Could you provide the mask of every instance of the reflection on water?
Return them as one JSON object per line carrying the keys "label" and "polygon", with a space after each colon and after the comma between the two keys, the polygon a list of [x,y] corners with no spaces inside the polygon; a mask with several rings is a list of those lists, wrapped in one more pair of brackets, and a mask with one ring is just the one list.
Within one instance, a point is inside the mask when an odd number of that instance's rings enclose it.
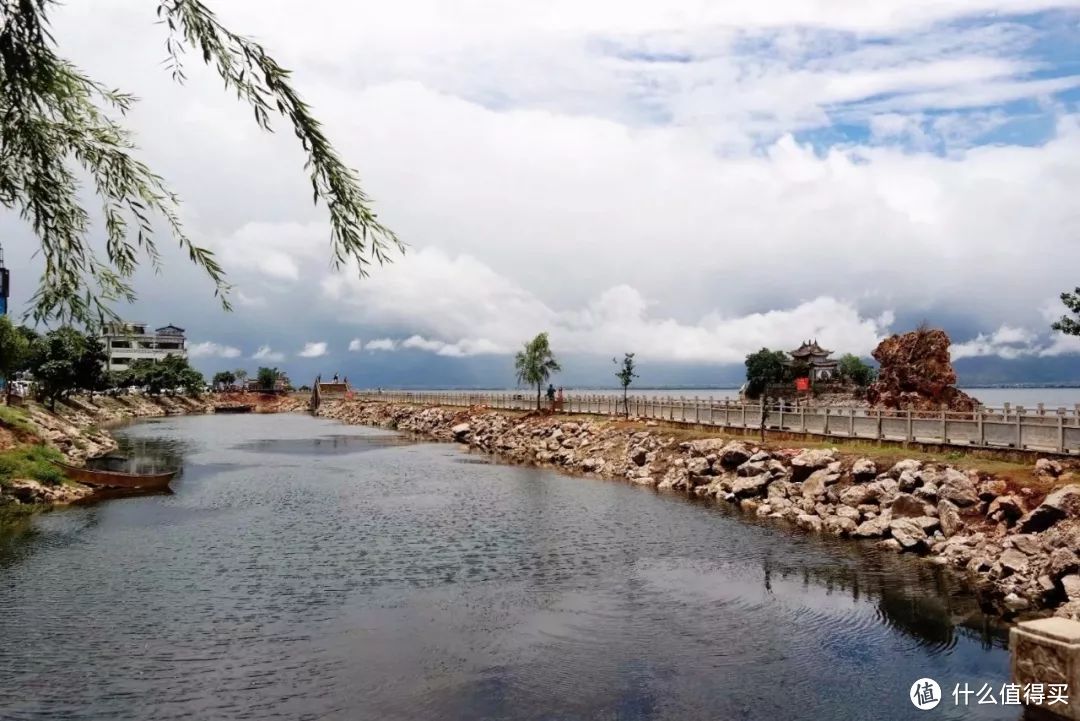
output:
{"label": "reflection on water", "polygon": [[[344,427],[300,416],[180,417],[124,429],[126,446],[186,466],[172,496],[136,498],[42,514],[0,541],[0,718],[124,719],[233,718],[271,719],[920,719],[905,695],[913,680],[930,675],[947,690],[960,682],[1001,684],[1008,677],[1005,635],[986,620],[955,577],[937,567],[863,545],[805,535],[717,507],[613,482],[569,478],[540,470],[484,463],[453,446],[416,443],[384,431]],[[941,704],[938,718],[1016,719],[1014,709],[987,706],[961,709]]]}

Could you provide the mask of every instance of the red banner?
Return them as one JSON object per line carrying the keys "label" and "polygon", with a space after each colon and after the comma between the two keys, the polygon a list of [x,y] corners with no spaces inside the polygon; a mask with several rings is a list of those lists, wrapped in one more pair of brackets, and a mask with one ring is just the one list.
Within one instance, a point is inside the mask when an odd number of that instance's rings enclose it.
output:
{"label": "red banner", "polygon": [[810,379],[807,377],[803,377],[795,379],[795,386],[797,391],[808,391],[810,388]]}

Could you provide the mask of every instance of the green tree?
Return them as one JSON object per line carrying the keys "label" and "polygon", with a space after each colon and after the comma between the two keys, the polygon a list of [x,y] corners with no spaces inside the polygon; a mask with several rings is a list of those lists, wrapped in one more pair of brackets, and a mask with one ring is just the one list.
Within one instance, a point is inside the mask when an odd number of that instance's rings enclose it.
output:
{"label": "green tree", "polygon": [[[634,353],[625,353],[620,369],[615,374],[619,380],[624,392],[624,409],[626,417],[629,417],[628,394],[628,389],[634,378],[639,377],[635,371]],[[613,357],[613,361],[618,367],[619,363],[618,360]]]}
{"label": "green tree", "polygon": [[237,383],[241,390],[244,390],[245,381],[246,381],[248,377],[248,373],[244,368],[239,368],[234,371],[234,375]]}
{"label": "green tree", "polygon": [[838,370],[841,377],[846,380],[851,382],[860,387],[864,387],[868,385],[873,381],[875,374],[873,367],[862,361],[859,357],[849,353],[842,356],[839,360]]}
{"label": "green tree", "polygon": [[[1070,317],[1064,314],[1060,319],[1051,325],[1052,329],[1066,334],[1075,336],[1080,335],[1080,319]],[[1060,295],[1061,300],[1071,314],[1080,316],[1080,287],[1078,287],[1072,292],[1065,292]]]}
{"label": "green tree", "polygon": [[266,390],[273,390],[280,374],[278,368],[260,367],[257,372],[256,378],[259,389]]}
{"label": "green tree", "polygon": [[767,385],[782,382],[785,376],[786,355],[781,351],[774,351],[763,348],[757,352],[747,355],[745,360],[747,385],[746,393],[751,398],[758,398],[765,390]]}
{"label": "green tree", "polygon": [[537,410],[541,408],[542,385],[549,380],[551,374],[562,370],[550,348],[547,332],[541,332],[533,339],[525,343],[523,349],[515,355],[515,366],[517,382],[531,386],[535,385],[537,389]]}
{"label": "green tree", "polygon": [[10,403],[10,397],[13,379],[15,374],[26,369],[29,363],[31,343],[26,334],[20,332],[19,327],[12,324],[8,315],[2,315],[0,319],[0,376],[6,384],[5,403]]}
{"label": "green tree", "polygon": [[[17,0],[0,5],[0,204],[29,221],[39,238],[45,268],[30,311],[36,320],[93,323],[115,316],[110,307],[111,300],[135,298],[130,280],[140,261],[161,267],[151,217],[160,217],[191,260],[206,271],[226,309],[228,288],[223,270],[211,252],[189,240],[179,219],[178,200],[162,178],[135,156],[131,132],[114,117],[126,114],[136,99],[93,79],[58,54],[46,17],[58,0]],[[252,107],[257,125],[269,132],[274,113],[282,115],[304,149],[315,202],[323,201],[329,209],[332,257],[336,268],[354,259],[362,276],[373,261],[386,262],[390,247],[405,248],[392,231],[379,222],[355,172],[344,163],[291,83],[290,75],[257,43],[226,28],[200,0],[158,0],[156,16],[166,31],[165,48],[168,67],[175,81],[184,82],[183,54],[189,50],[215,69],[230,90]],[[105,235],[104,257],[87,238],[93,224],[80,187],[83,176],[102,205]]]}
{"label": "green tree", "polygon": [[213,375],[212,384],[215,388],[223,389],[232,386],[236,381],[236,375],[231,371],[222,371]]}
{"label": "green tree", "polygon": [[101,391],[107,386],[107,376],[104,369],[107,357],[103,344],[95,337],[82,335],[82,350],[74,366],[76,388],[85,391]]}
{"label": "green tree", "polygon": [[84,335],[72,327],[63,327],[49,332],[37,340],[31,348],[29,368],[33,375],[36,383],[38,399],[42,401],[48,401],[50,408],[55,409],[56,400],[63,398],[77,389],[80,377],[82,356],[86,346]]}

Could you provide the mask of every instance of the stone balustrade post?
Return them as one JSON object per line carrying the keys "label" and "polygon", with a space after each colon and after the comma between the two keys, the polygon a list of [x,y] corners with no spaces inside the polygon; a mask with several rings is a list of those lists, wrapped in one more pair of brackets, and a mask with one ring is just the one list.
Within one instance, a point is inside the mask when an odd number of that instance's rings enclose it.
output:
{"label": "stone balustrade post", "polygon": [[[1050,685],[1067,687],[1068,703],[1048,704],[1049,696],[1037,705],[1029,705],[1028,709],[1039,713],[1038,718],[1080,721],[1080,622],[1062,618],[1044,618],[1020,623],[1010,629],[1009,642],[1011,661],[1011,677],[1013,682],[1025,688],[1029,684],[1042,684],[1043,691],[1048,693]],[[1022,701],[1027,699],[1021,694]]]}
{"label": "stone balustrade post", "polygon": [[1016,407],[1015,418],[1015,447],[1018,449],[1023,449],[1022,422],[1025,411],[1024,407],[1019,405]]}

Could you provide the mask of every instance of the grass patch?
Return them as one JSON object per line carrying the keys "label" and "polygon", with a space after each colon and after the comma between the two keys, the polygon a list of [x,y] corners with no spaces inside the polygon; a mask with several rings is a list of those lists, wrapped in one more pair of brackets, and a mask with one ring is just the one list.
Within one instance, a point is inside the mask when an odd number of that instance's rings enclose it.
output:
{"label": "grass patch", "polygon": [[56,464],[64,460],[62,454],[55,449],[42,445],[31,445],[0,453],[0,484],[8,485],[13,478],[25,478],[35,480],[48,485],[61,485],[65,479],[65,474]]}
{"label": "grass patch", "polygon": [[0,405],[0,423],[8,427],[29,435],[36,435],[34,428],[28,420],[24,411],[18,408],[4,405]]}

